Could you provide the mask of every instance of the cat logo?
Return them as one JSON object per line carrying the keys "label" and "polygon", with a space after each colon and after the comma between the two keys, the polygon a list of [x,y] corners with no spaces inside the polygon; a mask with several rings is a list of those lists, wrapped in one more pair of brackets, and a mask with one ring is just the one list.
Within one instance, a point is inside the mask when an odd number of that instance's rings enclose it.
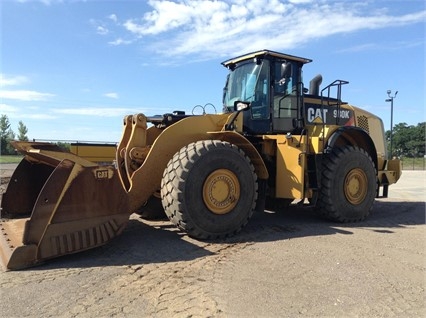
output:
{"label": "cat logo", "polygon": [[110,179],[112,178],[114,174],[112,169],[107,169],[109,168],[102,169],[96,169],[94,170],[94,174],[95,178],[99,180],[106,179]]}
{"label": "cat logo", "polygon": [[324,123],[327,115],[328,109],[314,108],[308,108],[307,111],[307,116],[308,122],[313,123],[318,123],[316,124]]}
{"label": "cat logo", "polygon": [[318,124],[324,123],[323,122],[323,121],[320,117],[316,117],[312,122]]}

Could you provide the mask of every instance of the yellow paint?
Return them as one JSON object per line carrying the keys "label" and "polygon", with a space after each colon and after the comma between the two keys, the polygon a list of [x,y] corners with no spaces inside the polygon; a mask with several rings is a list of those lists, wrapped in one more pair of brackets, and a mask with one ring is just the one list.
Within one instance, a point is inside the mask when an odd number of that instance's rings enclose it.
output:
{"label": "yellow paint", "polygon": [[[147,129],[143,123],[144,117],[139,114],[132,117],[133,125],[129,116],[125,118],[125,123],[123,131],[123,137],[118,148],[117,164],[121,182],[128,193],[131,209],[136,209],[160,188],[161,179],[168,162],[181,148],[193,142],[204,140],[219,140],[228,141],[238,146],[250,157],[259,178],[268,179],[268,172],[258,152],[248,140],[240,134],[234,131],[224,131],[223,127],[229,122],[233,114],[221,114],[187,117],[160,131],[151,127]],[[133,165],[130,161],[129,152],[136,147],[149,149],[140,166]],[[242,128],[241,114],[234,123],[238,130]],[[135,139],[135,135],[141,137]],[[140,122],[135,124],[136,120]]]}
{"label": "yellow paint", "polygon": [[294,135],[289,138],[283,135],[268,135],[263,137],[266,139],[275,139],[277,147],[276,166],[277,166],[276,175],[276,179],[275,194],[277,198],[284,198],[303,199],[305,196],[305,188],[304,190],[305,178],[306,155],[307,145],[307,136]]}
{"label": "yellow paint", "polygon": [[212,172],[206,179],[203,186],[203,201],[211,212],[222,215],[231,212],[237,204],[240,197],[241,190],[240,189],[240,184],[236,175],[231,171],[227,169],[219,169]]}
{"label": "yellow paint", "polygon": [[71,144],[70,148],[70,152],[78,156],[86,159],[93,162],[102,163],[111,163],[115,160],[116,154],[116,144],[101,144],[79,143],[74,143],[76,144]]}

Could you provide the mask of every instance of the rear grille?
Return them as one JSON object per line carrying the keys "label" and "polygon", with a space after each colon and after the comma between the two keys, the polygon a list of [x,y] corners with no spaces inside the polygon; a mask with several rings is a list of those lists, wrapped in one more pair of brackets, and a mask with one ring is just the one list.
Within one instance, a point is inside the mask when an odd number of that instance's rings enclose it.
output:
{"label": "rear grille", "polygon": [[362,115],[363,116],[358,116],[357,119],[358,126],[363,129],[368,133],[369,133],[369,127],[368,118],[366,116]]}

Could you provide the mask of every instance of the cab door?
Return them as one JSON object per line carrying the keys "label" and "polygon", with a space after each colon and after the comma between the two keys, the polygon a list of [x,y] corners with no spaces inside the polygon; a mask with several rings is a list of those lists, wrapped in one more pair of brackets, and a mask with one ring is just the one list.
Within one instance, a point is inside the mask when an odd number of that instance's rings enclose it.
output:
{"label": "cab door", "polygon": [[301,101],[300,94],[297,88],[299,80],[299,68],[297,64],[293,62],[279,61],[275,62],[273,78],[274,86],[273,86],[272,109],[273,107],[272,116],[272,120],[273,132],[280,133],[292,132],[296,128],[297,118],[300,102]]}

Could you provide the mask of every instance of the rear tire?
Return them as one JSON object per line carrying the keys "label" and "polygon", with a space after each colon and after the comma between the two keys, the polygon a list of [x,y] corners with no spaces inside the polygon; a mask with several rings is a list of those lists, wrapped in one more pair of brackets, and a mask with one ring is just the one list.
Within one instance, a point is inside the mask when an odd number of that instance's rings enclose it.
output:
{"label": "rear tire", "polygon": [[345,147],[335,149],[324,158],[320,191],[317,204],[320,213],[325,217],[331,220],[341,222],[356,222],[364,219],[370,214],[377,192],[377,179],[375,166],[371,158],[367,152],[360,148],[352,146],[343,146]]}
{"label": "rear tire", "polygon": [[205,140],[192,143],[184,147],[173,156],[164,172],[161,187],[161,194],[163,206],[167,216],[178,228],[188,233],[189,236],[199,239],[212,239],[230,236],[240,231],[252,215],[255,208],[258,194],[257,176],[249,159],[238,147],[227,142],[216,140]]}

